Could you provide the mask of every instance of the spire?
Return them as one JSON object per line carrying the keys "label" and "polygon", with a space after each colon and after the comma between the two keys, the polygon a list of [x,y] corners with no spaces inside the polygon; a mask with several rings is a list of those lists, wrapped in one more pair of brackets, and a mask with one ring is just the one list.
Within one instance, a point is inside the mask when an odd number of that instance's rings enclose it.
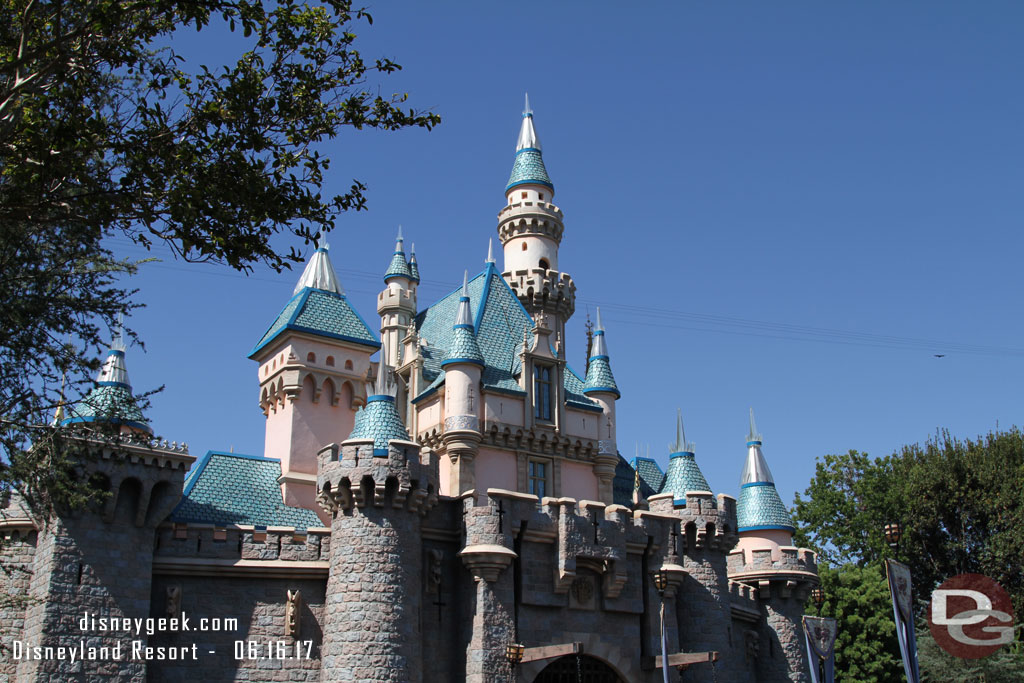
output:
{"label": "spire", "polygon": [[753,408],[751,406],[750,411],[750,431],[748,435],[748,442],[757,442],[759,446],[762,440],[761,434],[757,432],[755,421]]}
{"label": "spire", "polygon": [[493,253],[493,238],[489,238],[488,245],[488,250],[487,259],[485,260],[485,264],[492,264],[496,263]]}
{"label": "spire", "polygon": [[310,258],[292,294],[297,294],[305,288],[317,289],[338,294],[344,294],[339,280],[328,256],[329,245],[325,243],[316,249]]}
{"label": "spire", "polygon": [[686,440],[684,428],[680,410],[677,410],[677,431],[675,443],[669,445],[671,456],[661,493],[672,492],[674,504],[685,504],[685,493],[692,491],[711,491],[710,486],[696,462],[694,444]]}
{"label": "spire", "polygon": [[415,243],[412,243],[411,246],[408,264],[411,278],[417,283],[420,281],[420,277],[415,252]]}
{"label": "spire", "polygon": [[374,455],[379,456],[388,455],[388,443],[392,440],[410,440],[409,435],[395,407],[395,398],[396,388],[391,376],[391,369],[387,363],[386,346],[382,344],[378,366],[378,373],[374,388],[374,393],[368,397],[366,406],[356,414],[355,423],[348,440],[359,439],[374,439]]}
{"label": "spire", "polygon": [[518,138],[516,150],[518,152],[525,149],[531,149],[542,150],[541,144],[535,130],[533,122],[533,112],[529,105],[528,92],[525,96],[525,102],[520,133]]}
{"label": "spire", "polygon": [[775,487],[774,481],[762,451],[762,439],[756,428],[751,408],[750,415],[750,430],[747,441],[748,453],[741,477],[741,492],[737,507],[738,531],[754,531],[764,529],[776,529],[794,531],[793,522]]}
{"label": "spire", "polygon": [[519,136],[517,142],[515,163],[507,186],[506,191],[516,186],[529,184],[546,186],[553,191],[553,185],[543,162],[541,145],[534,126],[533,117],[533,112],[529,105],[527,94]]}
{"label": "spire", "polygon": [[97,376],[94,388],[78,402],[67,406],[65,417],[65,409],[60,408],[60,425],[91,422],[121,425],[152,434],[152,430],[137,403],[133,394],[125,362],[126,345],[123,336],[123,324],[119,318],[107,356]]}
{"label": "spire", "polygon": [[597,323],[594,330],[590,356],[586,374],[584,390],[585,394],[601,392],[614,393],[617,398],[621,396],[610,367],[610,362],[605,339],[605,332],[601,320],[600,311],[598,307],[597,312]]}
{"label": "spire", "polygon": [[392,259],[384,276],[385,281],[395,277],[403,277],[412,280],[414,279],[404,252],[402,231],[399,225],[396,241],[395,250]]}
{"label": "spire", "polygon": [[447,358],[441,362],[441,367],[461,363],[470,363],[483,366],[485,362],[476,339],[468,290],[468,271],[464,271],[464,279],[456,317],[453,327],[452,339],[447,352]]}
{"label": "spire", "polygon": [[669,444],[670,451],[674,454],[679,453],[687,453],[694,454],[696,445],[691,442],[686,441],[683,421],[681,415],[681,409],[677,409],[677,434],[675,444]]}

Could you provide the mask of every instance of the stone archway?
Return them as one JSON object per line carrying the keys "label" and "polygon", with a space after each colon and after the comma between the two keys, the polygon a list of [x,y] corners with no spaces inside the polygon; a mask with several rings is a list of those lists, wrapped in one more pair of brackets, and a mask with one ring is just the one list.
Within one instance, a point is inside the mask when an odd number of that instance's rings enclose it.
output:
{"label": "stone archway", "polygon": [[608,664],[599,659],[585,655],[577,655],[571,654],[558,658],[546,666],[534,680],[533,683],[626,683]]}

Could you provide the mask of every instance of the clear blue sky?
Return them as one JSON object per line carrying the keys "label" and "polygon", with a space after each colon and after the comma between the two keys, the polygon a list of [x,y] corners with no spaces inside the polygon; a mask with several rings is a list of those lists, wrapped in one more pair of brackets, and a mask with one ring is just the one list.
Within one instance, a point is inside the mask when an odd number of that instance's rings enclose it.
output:
{"label": "clear blue sky", "polygon": [[[444,123],[432,132],[344,132],[324,149],[334,160],[326,191],[342,191],[356,177],[367,184],[370,210],[344,217],[330,239],[333,262],[354,306],[371,322],[398,223],[416,246],[422,276],[421,307],[458,286],[463,269],[481,269],[513,159],[524,92],[528,91],[566,227],[559,262],[578,284],[578,300],[567,343],[570,365],[584,366],[584,312],[601,305],[615,374],[622,392],[618,428],[620,451],[629,459],[638,442],[665,466],[677,408],[681,408],[702,469],[715,491],[737,495],[750,405],[754,407],[780,493],[786,502],[807,486],[817,456],[856,449],[880,456],[946,428],[964,438],[1021,422],[1024,320],[1020,314],[1024,159],[1024,7],[1018,3],[645,3],[625,12],[622,2],[399,3],[373,5],[374,25],[357,28],[364,57],[390,56],[406,68],[381,82],[381,92],[409,92],[411,105],[439,112]],[[146,307],[130,321],[148,347],[128,351],[129,372],[137,391],[166,384],[148,412],[159,435],[189,443],[196,456],[212,448],[262,454],[263,432],[255,364],[244,358],[289,297],[298,273],[241,275],[222,267],[166,261],[144,266],[135,283]],[[224,60],[219,41],[184,36],[177,47],[211,64]],[[127,255],[143,254],[115,240]]]}

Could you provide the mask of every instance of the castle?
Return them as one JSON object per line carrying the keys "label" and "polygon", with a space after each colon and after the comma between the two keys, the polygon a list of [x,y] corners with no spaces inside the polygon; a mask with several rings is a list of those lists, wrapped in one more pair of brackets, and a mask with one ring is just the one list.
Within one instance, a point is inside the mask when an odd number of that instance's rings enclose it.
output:
{"label": "castle", "polygon": [[[616,403],[620,399],[607,335],[598,313],[583,374],[567,365],[565,325],[575,309],[575,283],[558,261],[564,227],[530,110],[526,108],[497,229],[503,252],[502,269],[492,257],[456,291],[423,309],[416,298],[420,266],[399,237],[377,301],[380,337],[347,300],[325,246],[315,250],[287,303],[248,356],[258,364],[259,403],[267,419],[264,455],[210,452],[198,460],[182,445],[159,440],[132,397],[123,344],[114,343],[92,391],[63,415],[64,431],[98,456],[82,465],[94,483],[110,492],[99,505],[44,521],[32,519],[13,495],[1,517],[4,590],[29,599],[0,607],[5,656],[0,662],[0,681],[285,681],[496,682],[808,681],[808,664],[800,620],[807,594],[817,583],[815,553],[792,546],[793,524],[777,493],[752,418],[739,499],[712,492],[679,423],[667,473],[650,459],[623,460],[617,446]],[[118,439],[89,428],[114,425]]]}

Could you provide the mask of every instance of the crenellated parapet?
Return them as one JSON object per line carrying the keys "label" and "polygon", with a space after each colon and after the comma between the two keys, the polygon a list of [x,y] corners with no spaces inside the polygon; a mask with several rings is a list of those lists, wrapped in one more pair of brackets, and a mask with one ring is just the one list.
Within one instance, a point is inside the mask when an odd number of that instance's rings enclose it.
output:
{"label": "crenellated parapet", "polygon": [[429,451],[421,451],[421,447],[415,442],[393,439],[389,442],[386,455],[376,455],[373,439],[351,439],[342,444],[331,444],[318,451],[318,474],[317,479],[318,501],[330,513],[371,506],[404,509],[424,515],[437,503],[438,480],[437,465]]}
{"label": "crenellated parapet", "polygon": [[809,549],[790,546],[781,547],[749,548],[737,550],[730,553],[728,559],[728,572],[730,581],[738,581],[758,586],[762,600],[769,598],[773,589],[784,599],[792,594],[802,601],[811,587],[818,584],[817,563],[817,553]]}
{"label": "crenellated parapet", "polygon": [[572,316],[575,309],[575,296],[576,286],[570,274],[542,268],[507,271],[502,275],[528,311],[543,311],[556,315],[563,323]]}
{"label": "crenellated parapet", "polygon": [[513,238],[531,235],[545,237],[557,243],[561,241],[564,229],[562,211],[554,204],[542,201],[524,200],[512,203],[502,208],[498,215],[498,231],[499,237],[503,244]]}
{"label": "crenellated parapet", "polygon": [[736,500],[731,496],[724,494],[715,495],[708,491],[687,491],[684,505],[675,504],[673,493],[658,494],[649,498],[648,503],[651,511],[674,515],[680,518],[683,532],[684,549],[688,551],[695,549],[716,550],[727,554],[738,542],[736,510]]}

